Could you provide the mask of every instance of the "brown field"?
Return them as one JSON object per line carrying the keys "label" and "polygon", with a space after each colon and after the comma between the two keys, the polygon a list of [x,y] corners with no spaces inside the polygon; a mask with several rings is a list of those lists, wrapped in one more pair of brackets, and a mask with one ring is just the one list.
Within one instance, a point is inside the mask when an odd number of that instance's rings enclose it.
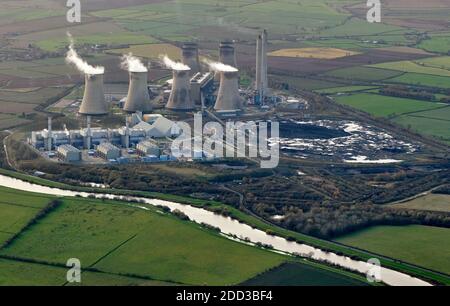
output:
{"label": "brown field", "polygon": [[[389,62],[404,60],[410,60],[428,57],[430,55],[399,52],[386,51],[374,49],[369,49],[366,53],[340,58],[329,60],[306,58],[300,58],[278,57],[271,56],[268,60],[270,67],[270,71],[274,73],[287,74],[304,75],[317,74],[336,69],[343,68],[353,67],[378,63]],[[238,66],[250,69],[255,66],[255,55],[239,54],[238,59]]]}
{"label": "brown field", "polygon": [[29,113],[27,112],[32,112],[36,106],[35,104],[19,103],[13,102],[9,102],[0,100],[1,110],[2,113],[17,114],[24,112]]}
{"label": "brown field", "polygon": [[109,53],[116,54],[125,54],[130,52],[137,56],[145,58],[153,59],[157,59],[161,54],[166,54],[173,59],[177,60],[181,59],[181,49],[173,45],[169,44],[146,44],[142,45],[133,45],[128,48],[124,49],[115,49],[109,50]]}
{"label": "brown field", "polygon": [[360,53],[336,48],[318,48],[302,48],[282,49],[271,52],[268,54],[269,56],[280,57],[303,58],[322,59],[335,59],[355,55]]}
{"label": "brown field", "polygon": [[[69,24],[65,16],[57,16],[41,19],[33,20],[16,22],[7,24],[0,27],[0,35],[10,34],[21,35],[33,32],[37,32],[48,31],[65,27],[69,27],[74,25]],[[88,16],[84,16],[83,19],[83,24],[87,24],[97,22],[100,18]]]}
{"label": "brown field", "polygon": [[[383,3],[383,23],[397,26],[413,28],[424,30],[446,30],[450,25],[449,19],[431,18],[433,11],[439,13],[444,9],[449,9],[449,0],[428,0],[424,1],[420,0],[385,0]],[[366,3],[360,3],[344,7],[356,17],[365,18],[367,12]]]}

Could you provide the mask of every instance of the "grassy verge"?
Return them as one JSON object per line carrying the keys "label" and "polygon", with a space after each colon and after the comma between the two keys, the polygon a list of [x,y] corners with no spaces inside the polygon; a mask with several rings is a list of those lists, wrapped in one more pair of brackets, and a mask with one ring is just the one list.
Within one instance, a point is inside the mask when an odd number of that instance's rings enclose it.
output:
{"label": "grassy verge", "polygon": [[173,195],[136,191],[100,189],[71,186],[11,171],[0,169],[0,174],[11,176],[30,182],[47,186],[87,192],[109,193],[120,195],[131,195],[155,198],[182,203],[215,211],[219,211],[253,227],[265,231],[269,231],[276,235],[283,237],[289,240],[307,244],[342,255],[365,261],[375,257],[379,258],[382,265],[385,267],[400,271],[416,277],[430,281],[437,284],[450,285],[450,276],[436,272],[420,267],[404,263],[397,260],[378,255],[362,250],[350,247],[334,242],[321,239],[284,229],[265,222],[253,216],[248,215],[239,210],[219,202],[208,201]]}

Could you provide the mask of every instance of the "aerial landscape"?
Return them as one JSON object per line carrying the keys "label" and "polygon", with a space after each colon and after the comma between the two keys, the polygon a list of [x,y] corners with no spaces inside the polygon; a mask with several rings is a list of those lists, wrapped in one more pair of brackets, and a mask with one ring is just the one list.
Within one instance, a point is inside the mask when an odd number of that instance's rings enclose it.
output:
{"label": "aerial landscape", "polygon": [[[0,263],[0,286],[137,286],[173,288],[172,301],[277,300],[276,287],[321,286],[450,286],[450,0],[226,0],[0,0]],[[207,287],[228,287],[223,296],[209,295]],[[190,295],[188,288],[201,288],[202,294]],[[274,292],[260,291],[273,286]]]}

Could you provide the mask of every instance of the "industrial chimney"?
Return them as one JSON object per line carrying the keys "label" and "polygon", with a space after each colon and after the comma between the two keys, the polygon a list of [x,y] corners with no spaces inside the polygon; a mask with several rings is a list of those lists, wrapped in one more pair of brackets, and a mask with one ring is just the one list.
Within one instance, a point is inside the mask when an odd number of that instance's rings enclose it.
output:
{"label": "industrial chimney", "polygon": [[256,53],[256,81],[255,88],[257,92],[260,99],[260,103],[262,103],[267,92],[268,83],[267,72],[267,34],[266,30],[263,30],[262,34],[259,35],[257,39]]}
{"label": "industrial chimney", "polygon": [[174,69],[173,72],[172,88],[171,92],[166,108],[173,110],[184,111],[190,110],[194,109],[194,103],[191,98],[190,89],[190,69],[178,70]]}
{"label": "industrial chimney", "polygon": [[220,80],[221,80],[217,98],[214,108],[217,111],[223,111],[238,110],[242,109],[242,100],[239,94],[238,73],[237,69],[234,71],[224,71],[220,72],[221,75]]}
{"label": "industrial chimney", "polygon": [[103,74],[85,74],[85,90],[84,95],[79,111],[80,114],[88,116],[97,116],[104,115],[108,113],[108,108],[105,100],[103,82]]}
{"label": "industrial chimney", "polygon": [[[234,44],[233,42],[225,41],[220,43],[219,48],[219,62],[237,68],[237,63]],[[215,75],[215,81],[219,82],[220,80],[220,76],[221,76],[220,72],[216,72]]]}
{"label": "industrial chimney", "polygon": [[147,83],[148,79],[148,72],[136,72],[130,71],[130,80],[128,94],[124,107],[124,111],[129,113],[142,112],[150,112],[152,109]]}
{"label": "industrial chimney", "polygon": [[191,77],[192,76],[201,71],[200,67],[199,58],[198,47],[197,43],[191,42],[187,42],[183,44],[182,49],[182,63],[190,67],[191,69],[189,73]]}

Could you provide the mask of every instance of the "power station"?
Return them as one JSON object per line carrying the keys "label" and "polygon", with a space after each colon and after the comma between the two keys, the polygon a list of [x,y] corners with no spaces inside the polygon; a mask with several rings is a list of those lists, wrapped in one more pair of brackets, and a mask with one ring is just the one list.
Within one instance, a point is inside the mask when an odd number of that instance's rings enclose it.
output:
{"label": "power station", "polygon": [[[166,162],[172,160],[167,148],[167,139],[178,136],[181,131],[176,123],[159,114],[150,114],[163,106],[173,117],[178,113],[189,113],[199,109],[204,110],[209,109],[221,118],[236,116],[246,111],[246,101],[263,105],[268,92],[267,71],[267,33],[265,29],[256,39],[256,80],[254,90],[240,90],[235,44],[232,40],[219,42],[219,62],[205,62],[210,66],[211,72],[202,72],[199,57],[198,45],[192,42],[182,44],[182,62],[175,62],[164,56],[164,63],[172,72],[172,79],[167,82],[170,88],[148,84],[148,70],[141,61],[130,54],[125,56],[129,77],[128,91],[123,99],[123,111],[126,115],[125,125],[117,129],[93,128],[92,118],[96,119],[95,124],[101,124],[101,117],[107,115],[111,107],[105,99],[104,80],[104,73],[102,69],[94,70],[83,70],[85,77],[85,91],[77,113],[86,118],[86,127],[78,130],[65,130],[53,131],[51,116],[46,130],[32,132],[28,142],[38,150],[50,152],[56,149],[57,155],[62,161],[69,162],[83,161],[96,157],[112,162],[124,162],[129,160],[129,152],[138,152],[141,160],[152,161],[159,160],[160,154]],[[153,102],[152,97],[164,97],[157,103]],[[219,83],[213,82],[217,76]],[[78,56],[73,49],[73,56]],[[161,92],[155,94],[155,90]]]}

